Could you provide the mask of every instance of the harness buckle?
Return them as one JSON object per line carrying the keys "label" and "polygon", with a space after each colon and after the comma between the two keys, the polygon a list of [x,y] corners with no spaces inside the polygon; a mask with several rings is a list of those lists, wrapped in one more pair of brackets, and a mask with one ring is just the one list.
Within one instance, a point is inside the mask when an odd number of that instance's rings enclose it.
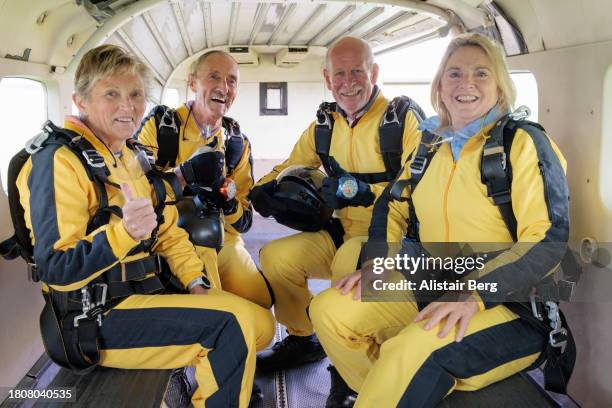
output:
{"label": "harness buckle", "polygon": [[567,344],[567,331],[562,325],[558,304],[552,301],[548,301],[545,303],[545,307],[547,310],[547,317],[550,322],[550,326],[552,330],[549,333],[549,342],[552,347],[560,348],[562,353],[563,353]]}
{"label": "harness buckle", "polygon": [[380,126],[382,127],[387,125],[390,124],[398,124],[399,126],[399,119],[397,115],[395,103],[395,101],[392,101],[389,105],[387,110],[382,118]]}
{"label": "harness buckle", "polygon": [[506,170],[507,162],[507,157],[505,152],[503,146],[496,146],[492,147],[488,147],[483,150],[483,159],[489,156],[498,155],[501,163],[501,166],[504,171]]}
{"label": "harness buckle", "polygon": [[28,274],[28,278],[33,282],[38,282],[39,280],[37,273],[37,267],[35,263],[30,262],[26,262]]}
{"label": "harness buckle", "polygon": [[104,159],[99,152],[93,149],[86,149],[82,151],[82,154],[86,161],[88,165],[94,168],[104,168],[105,166]]}
{"label": "harness buckle", "polygon": [[171,109],[166,109],[164,112],[163,116],[161,118],[159,125],[158,130],[161,130],[162,127],[167,127],[171,129],[176,133],[179,133],[179,130],[175,120],[174,113],[175,112]]}
{"label": "harness buckle", "polygon": [[530,300],[532,315],[536,318],[541,321],[543,321],[543,318],[541,305],[540,298],[539,296],[535,294],[531,294],[530,296]]}
{"label": "harness buckle", "polygon": [[[74,322],[73,320],[74,327],[78,327],[81,320],[85,319],[90,320],[96,318],[99,327],[102,325],[102,314],[104,310],[103,307],[106,303],[108,290],[108,285],[104,283],[99,283],[90,285],[96,299],[93,299],[88,285],[81,288],[82,313],[74,317]],[[100,288],[101,292],[97,292],[96,288]],[[100,294],[99,298],[95,295]]]}
{"label": "harness buckle", "polygon": [[422,174],[425,169],[428,159],[424,156],[416,155],[410,165],[411,173],[412,174]]}
{"label": "harness buckle", "polygon": [[317,125],[329,127],[327,128],[331,129],[332,127],[329,112],[326,111],[322,109],[320,109],[317,113],[316,118],[317,116]]}

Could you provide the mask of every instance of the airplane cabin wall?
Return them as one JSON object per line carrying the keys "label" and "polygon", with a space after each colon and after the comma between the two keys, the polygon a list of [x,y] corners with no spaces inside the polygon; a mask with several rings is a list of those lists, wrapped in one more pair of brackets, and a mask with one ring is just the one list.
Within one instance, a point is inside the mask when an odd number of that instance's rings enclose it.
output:
{"label": "airplane cabin wall", "polygon": [[[574,249],[579,248],[583,238],[590,237],[609,250],[612,239],[612,196],[606,194],[612,167],[609,148],[612,129],[604,129],[604,117],[612,115],[612,106],[604,106],[604,80],[612,63],[612,41],[539,52],[510,58],[511,69],[529,69],[536,76],[539,98],[539,121],[564,154],[568,163],[567,175],[570,188],[571,242]],[[587,406],[607,406],[612,400],[612,354],[609,350],[612,339],[612,275],[608,269],[596,268],[590,264],[585,270],[574,298],[579,300],[562,306],[577,342],[578,354],[576,366],[570,385],[569,394],[580,404]],[[607,95],[608,102],[612,95]]]}
{"label": "airplane cabin wall", "polygon": [[[39,284],[27,281],[27,270],[21,257],[10,262],[0,258],[0,287],[2,291],[0,298],[0,328],[0,383],[0,402],[8,395],[9,387],[16,385],[44,352],[39,330],[38,318],[44,304]],[[71,79],[62,74],[51,73],[48,65],[9,60],[0,58],[0,77],[13,76],[25,77],[38,80],[44,83],[47,91],[47,117],[57,124],[71,110],[70,97],[72,89]],[[7,197],[4,190],[0,187],[0,241],[10,237],[13,232]],[[12,136],[7,134],[1,134],[2,139]]]}

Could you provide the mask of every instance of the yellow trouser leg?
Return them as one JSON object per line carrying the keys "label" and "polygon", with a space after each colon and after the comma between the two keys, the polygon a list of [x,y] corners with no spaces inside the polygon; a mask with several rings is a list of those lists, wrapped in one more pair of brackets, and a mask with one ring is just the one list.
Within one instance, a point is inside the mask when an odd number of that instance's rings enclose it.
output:
{"label": "yellow trouser leg", "polygon": [[343,378],[352,389],[359,391],[368,374],[379,355],[380,344],[399,333],[411,320],[415,313],[415,308],[409,302],[363,302],[353,299],[353,292],[343,296],[339,290],[332,288],[317,295],[312,301],[310,307],[310,316],[318,337],[331,361]]}
{"label": "yellow trouser leg", "polygon": [[219,275],[218,264],[218,255],[215,249],[206,247],[199,246],[195,246],[196,252],[203,263],[209,280],[210,280],[212,287],[218,289],[222,289],[221,282]]}
{"label": "yellow trouser leg", "polygon": [[272,241],[265,245],[260,252],[260,260],[263,272],[272,287],[275,300],[275,313],[276,319],[287,327],[290,334],[305,336],[314,332],[306,311],[312,297],[307,285],[307,278],[315,278],[330,279],[331,275],[330,268],[336,249],[332,240],[328,233],[322,231],[314,233],[304,232]]}
{"label": "yellow trouser leg", "polygon": [[226,233],[224,245],[218,255],[218,267],[221,283],[223,289],[255,303],[265,308],[271,308],[271,298],[268,288],[262,275],[258,269],[246,248],[243,240],[240,235]]}
{"label": "yellow trouser leg", "polygon": [[212,289],[207,295],[133,295],[109,312],[102,326],[101,333],[105,346],[101,353],[101,364],[110,367],[125,368],[168,369],[194,365],[199,386],[193,398],[195,407],[223,407],[237,404],[241,407],[248,407],[255,367],[255,351],[267,347],[274,333],[274,323],[269,311],[233,295]]}
{"label": "yellow trouser leg", "polygon": [[[455,330],[442,339],[437,336],[442,324],[428,331],[423,330],[424,323],[410,323],[399,333],[382,344],[378,359],[373,365],[360,389],[356,407],[388,406],[411,407],[435,406],[454,389],[475,390],[505,378],[530,366],[538,356],[542,346],[543,337],[526,323],[521,321],[503,305],[474,314],[466,333],[461,343],[454,342]],[[414,307],[408,315],[412,317],[416,311]]]}
{"label": "yellow trouser leg", "polygon": [[332,281],[332,285],[340,279],[356,271],[356,269],[361,251],[362,244],[367,241],[367,236],[358,236],[346,240],[339,248],[334,257],[331,265]]}

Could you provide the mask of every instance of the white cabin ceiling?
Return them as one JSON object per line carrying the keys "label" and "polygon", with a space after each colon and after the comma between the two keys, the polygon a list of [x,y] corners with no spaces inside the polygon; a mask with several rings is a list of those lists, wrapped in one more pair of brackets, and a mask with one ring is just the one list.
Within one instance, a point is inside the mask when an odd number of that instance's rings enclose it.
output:
{"label": "white cabin ceiling", "polygon": [[[75,63],[86,50],[105,42],[118,44],[128,48],[145,60],[154,71],[158,89],[163,89],[177,72],[184,72],[184,65],[201,53],[212,48],[226,49],[230,46],[248,46],[260,53],[276,53],[280,47],[295,46],[308,47],[318,54],[341,35],[352,35],[365,39],[379,52],[412,42],[446,33],[450,25],[456,24],[469,30],[492,24],[482,5],[491,1],[471,0],[390,0],[347,2],[339,0],[313,1],[244,0],[240,1],[212,0],[0,0],[0,56],[6,58],[24,56],[27,49],[31,50],[25,61],[51,66],[57,72],[75,69]],[[612,40],[612,25],[608,22],[612,11],[612,2],[605,0],[496,0],[496,4],[518,27],[530,52],[567,47],[593,42]]]}

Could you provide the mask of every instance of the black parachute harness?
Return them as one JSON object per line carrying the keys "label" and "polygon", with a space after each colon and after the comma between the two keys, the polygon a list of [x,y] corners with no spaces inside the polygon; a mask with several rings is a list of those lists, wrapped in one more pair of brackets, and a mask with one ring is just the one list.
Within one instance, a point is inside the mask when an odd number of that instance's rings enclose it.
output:
{"label": "black parachute harness", "polygon": [[[183,125],[176,111],[164,105],[158,105],[142,122],[142,127],[154,115],[157,132],[158,152],[158,157],[156,163],[160,168],[176,167],[179,148],[180,129]],[[231,177],[242,156],[245,145],[248,141],[242,132],[237,121],[229,117],[222,117],[222,126],[226,134],[225,147],[225,160],[227,171],[227,177]]]}
{"label": "black parachute harness", "polygon": [[[355,178],[369,184],[374,184],[394,181],[402,167],[401,161],[403,150],[403,137],[406,113],[412,112],[420,124],[427,116],[415,101],[406,96],[398,96],[389,102],[379,125],[379,145],[385,168],[385,172],[371,173],[349,173]],[[334,124],[333,112],[337,111],[337,103],[323,102],[316,113],[317,119],[314,131],[314,135],[316,152],[319,157],[326,172],[330,176],[336,176],[331,168],[329,157]],[[337,248],[343,243],[344,230],[338,219],[332,218],[325,229],[329,232]]]}
{"label": "black parachute harness", "polygon": [[[561,263],[564,278],[555,283],[550,275],[536,288],[536,293],[531,295],[529,303],[505,303],[511,310],[547,335],[548,339],[547,347],[532,367],[540,367],[545,361],[544,373],[546,390],[566,394],[566,387],[574,367],[576,356],[575,344],[564,317],[558,306],[558,300],[569,301],[574,287],[582,272],[574,256],[568,247]],[[481,182],[486,185],[488,195],[498,208],[514,242],[517,242],[517,222],[513,211],[511,194],[512,174],[509,159],[509,153],[515,133],[519,128],[529,133],[536,132],[543,134],[545,131],[539,124],[525,120],[529,115],[528,107],[521,107],[514,112],[504,116],[493,127],[490,136],[486,138],[481,161]],[[412,194],[421,180],[439,147],[446,139],[425,130],[419,145],[410,164],[411,175],[409,179],[395,181],[389,192],[391,199],[408,202],[409,214],[406,238],[409,242],[420,242],[419,231],[419,223],[412,200]],[[402,196],[405,189],[409,192],[407,198]],[[406,161],[410,161],[412,154]]]}
{"label": "black parachute harness", "polygon": [[[71,291],[59,291],[45,284],[47,291],[43,293],[45,304],[40,320],[43,343],[51,359],[59,365],[77,372],[86,373],[99,363],[99,332],[104,313],[131,295],[157,293],[165,288],[157,276],[161,267],[161,258],[150,253],[157,240],[158,227],[163,223],[163,210],[165,203],[166,192],[163,180],[169,177],[151,166],[145,174],[156,193],[155,211],[158,225],[152,232],[151,238],[142,241],[129,252],[128,256],[143,252],[149,253],[147,257],[127,263],[119,263],[80,289]],[[101,154],[83,137],[72,131],[55,126],[50,120],[43,125],[43,132],[31,140],[27,146],[14,156],[10,163],[8,178],[10,212],[15,231],[13,236],[0,244],[0,254],[8,260],[21,256],[28,265],[29,278],[37,283],[39,279],[33,255],[34,251],[30,239],[30,232],[25,223],[24,210],[21,206],[16,180],[23,166],[30,156],[50,146],[65,146],[79,158],[96,189],[100,205],[87,225],[87,234],[108,223],[112,214],[122,218],[121,208],[115,205],[109,205],[107,187],[120,189],[120,186],[108,179],[110,173]],[[127,140],[127,146],[141,156],[150,166],[154,155],[141,144],[133,140]]]}

